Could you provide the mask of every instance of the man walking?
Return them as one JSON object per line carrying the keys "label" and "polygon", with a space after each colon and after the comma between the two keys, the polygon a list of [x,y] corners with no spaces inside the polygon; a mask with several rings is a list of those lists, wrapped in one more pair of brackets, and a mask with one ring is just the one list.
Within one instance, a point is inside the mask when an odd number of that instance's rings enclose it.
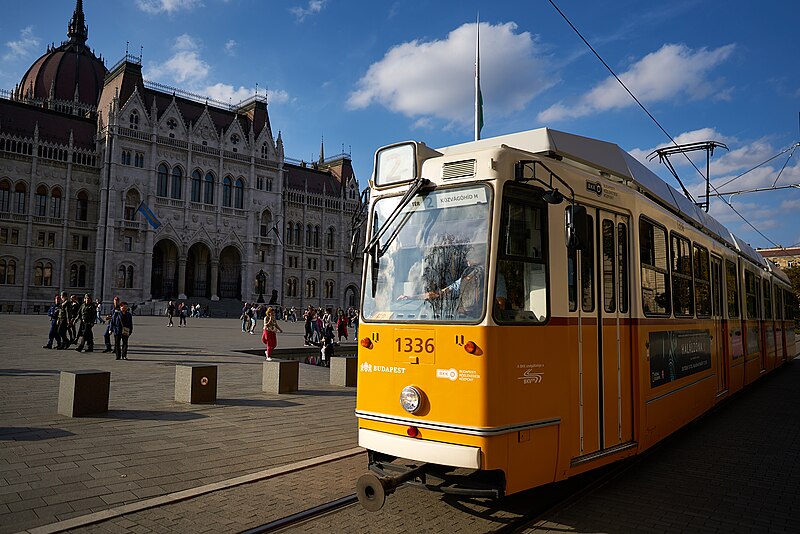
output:
{"label": "man walking", "polygon": [[41,348],[52,349],[53,347],[53,341],[55,340],[57,348],[61,343],[58,331],[58,317],[60,306],[60,296],[56,294],[53,305],[48,309],[48,317],[50,317],[50,329],[48,335],[48,342]]}
{"label": "man walking", "polygon": [[71,309],[67,291],[63,291],[61,295],[61,300],[58,311],[57,323],[59,342],[57,348],[59,350],[63,350],[69,347],[70,342],[68,338],[68,329],[72,320]]}
{"label": "man walking", "polygon": [[110,322],[111,328],[113,331],[115,339],[115,345],[114,349],[116,354],[116,360],[127,360],[128,340],[133,331],[133,317],[129,310],[126,302],[121,302],[119,311],[115,313]]}
{"label": "man walking", "polygon": [[97,313],[96,314],[97,306],[93,303],[89,294],[84,295],[84,302],[81,306],[78,314],[81,321],[80,334],[81,340],[79,346],[74,349],[78,352],[82,352],[84,344],[87,344],[86,352],[93,352],[94,343],[93,338],[92,328],[95,322]]}
{"label": "man walking", "polygon": [[113,309],[110,315],[107,316],[108,325],[107,326],[104,335],[105,348],[104,353],[108,353],[112,352],[111,338],[112,332],[112,321],[115,315],[119,313],[120,305],[120,300],[118,296],[113,297]]}

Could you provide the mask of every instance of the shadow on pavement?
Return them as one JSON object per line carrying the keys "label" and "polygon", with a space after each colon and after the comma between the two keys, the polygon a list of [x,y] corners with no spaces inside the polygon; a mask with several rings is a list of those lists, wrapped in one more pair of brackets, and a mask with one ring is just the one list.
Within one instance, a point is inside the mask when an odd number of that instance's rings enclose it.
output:
{"label": "shadow on pavement", "polygon": [[252,399],[217,399],[214,404],[218,405],[229,406],[252,407],[271,407],[278,408],[298,406],[301,404],[282,400]]}
{"label": "shadow on pavement", "polygon": [[109,410],[107,413],[92,415],[91,418],[104,419],[137,420],[179,421],[186,421],[207,418],[207,415],[191,412],[176,412],[145,410]]}
{"label": "shadow on pavement", "polygon": [[65,437],[74,435],[73,433],[57,428],[43,428],[21,427],[0,427],[0,441],[39,441]]}
{"label": "shadow on pavement", "polygon": [[0,376],[22,376],[26,377],[43,376],[48,376],[59,375],[61,371],[60,370],[42,369],[35,370],[25,369],[0,369]]}
{"label": "shadow on pavement", "polygon": [[321,396],[353,397],[357,396],[355,389],[349,390],[315,390],[303,389],[292,393],[298,395]]}

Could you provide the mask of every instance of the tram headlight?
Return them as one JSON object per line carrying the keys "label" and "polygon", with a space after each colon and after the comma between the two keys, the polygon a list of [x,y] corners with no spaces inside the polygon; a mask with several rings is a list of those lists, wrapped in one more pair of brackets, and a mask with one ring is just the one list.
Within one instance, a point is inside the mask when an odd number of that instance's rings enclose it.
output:
{"label": "tram headlight", "polygon": [[421,390],[414,386],[405,386],[401,392],[400,398],[400,402],[403,409],[412,414],[417,413],[423,407],[424,399],[424,394]]}

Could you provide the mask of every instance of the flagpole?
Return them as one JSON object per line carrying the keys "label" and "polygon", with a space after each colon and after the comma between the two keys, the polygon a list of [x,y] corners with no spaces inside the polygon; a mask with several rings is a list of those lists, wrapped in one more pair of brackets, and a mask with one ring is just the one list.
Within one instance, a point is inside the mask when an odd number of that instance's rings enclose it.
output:
{"label": "flagpole", "polygon": [[476,141],[480,140],[480,134],[482,118],[482,106],[480,90],[480,67],[479,44],[479,15],[478,13],[476,28],[476,45],[475,68],[475,84],[474,107],[474,140]]}

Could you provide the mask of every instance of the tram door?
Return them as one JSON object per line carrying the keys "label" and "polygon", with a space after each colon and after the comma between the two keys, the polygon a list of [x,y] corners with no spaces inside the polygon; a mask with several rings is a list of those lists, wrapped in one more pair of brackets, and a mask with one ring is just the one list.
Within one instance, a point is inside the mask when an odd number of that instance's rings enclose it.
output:
{"label": "tram door", "polygon": [[590,246],[581,252],[579,273],[581,290],[579,330],[580,342],[579,366],[581,394],[581,443],[580,454],[584,456],[604,451],[632,441],[633,432],[630,299],[630,230],[628,217],[587,207],[589,228],[594,238]]}
{"label": "tram door", "polygon": [[722,259],[713,255],[711,257],[711,279],[712,307],[711,311],[712,329],[711,333],[712,343],[712,351],[716,356],[717,396],[721,395],[727,391],[729,379],[728,374],[728,344],[724,341],[727,339],[723,324],[723,289],[722,266]]}

